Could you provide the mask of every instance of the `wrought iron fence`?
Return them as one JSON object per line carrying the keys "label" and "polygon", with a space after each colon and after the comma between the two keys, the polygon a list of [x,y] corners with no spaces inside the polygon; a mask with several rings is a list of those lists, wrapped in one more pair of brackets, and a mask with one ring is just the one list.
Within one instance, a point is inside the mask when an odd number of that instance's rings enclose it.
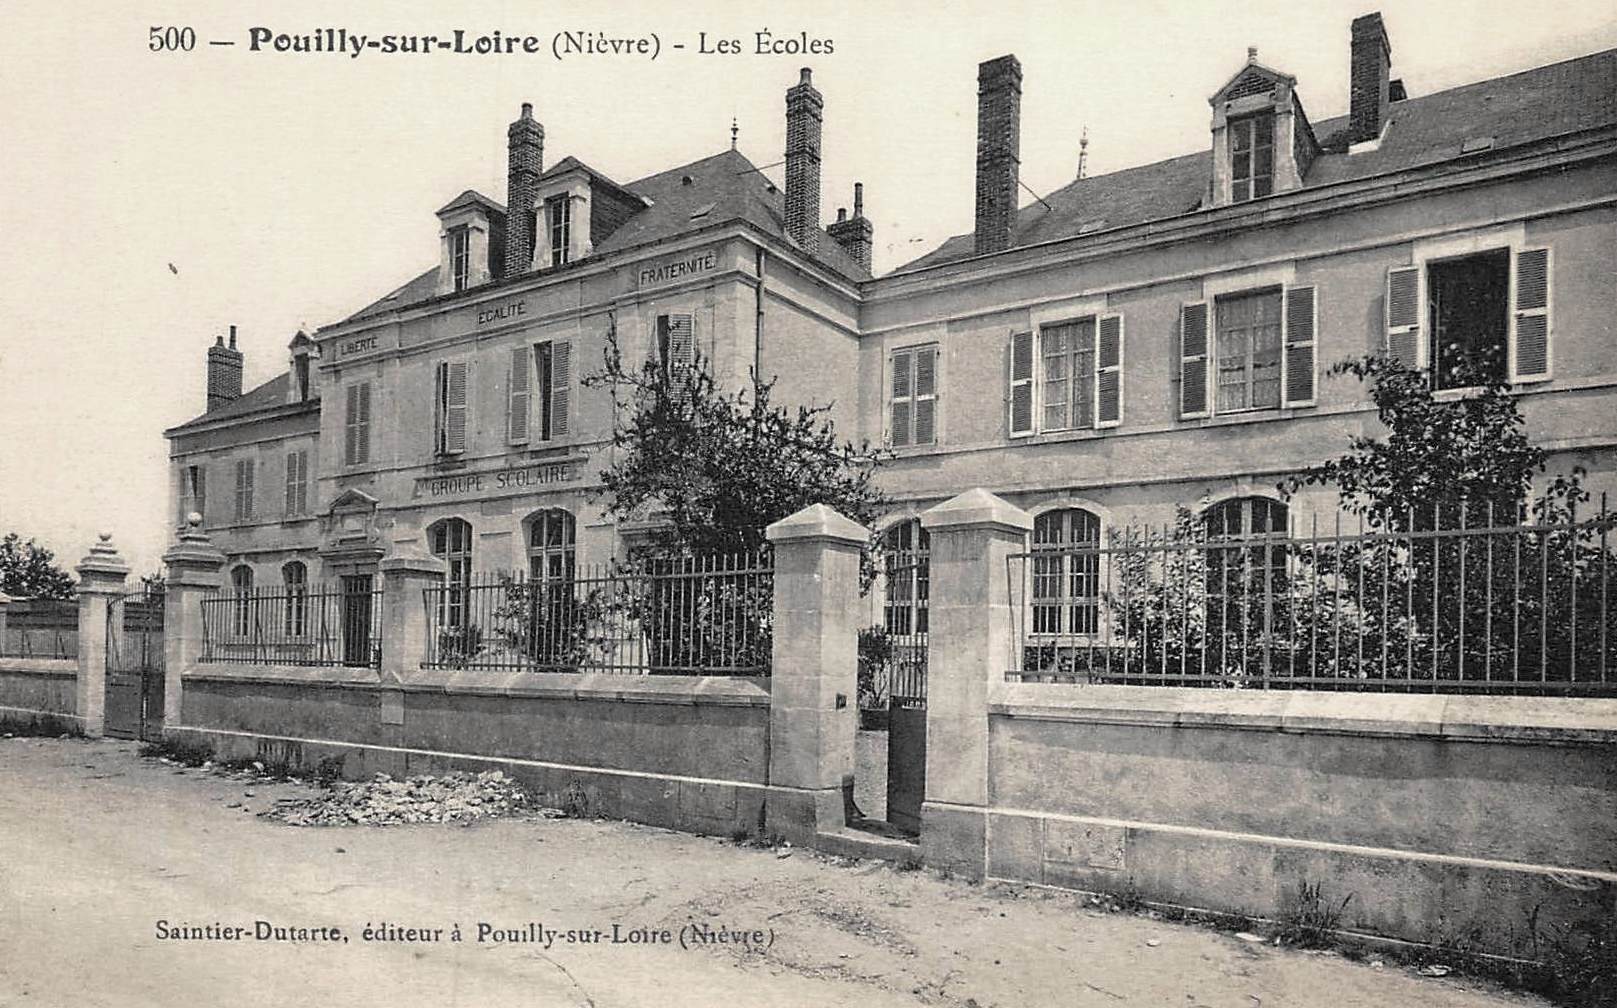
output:
{"label": "wrought iron fence", "polygon": [[[1491,508],[1457,507],[1451,514],[1410,515],[1394,528],[1343,532],[1339,518],[1333,530],[1215,537],[1196,526],[1120,529],[1107,543],[1020,552],[1010,559],[1007,572],[1019,661],[1008,680],[1248,688],[1512,694],[1617,695],[1617,621],[1609,604],[1614,560],[1609,536],[1617,519],[1602,503],[1597,517],[1536,524],[1495,524]],[[1047,627],[1083,628],[1083,633],[1041,633]]]}
{"label": "wrought iron fence", "polygon": [[78,653],[78,602],[73,600],[24,599],[11,602],[5,608],[4,632],[0,634],[0,656],[65,659],[76,658]]}
{"label": "wrought iron fence", "polygon": [[224,590],[202,599],[204,642],[200,661],[313,666],[379,667],[380,662],[383,595],[370,576],[360,575],[332,585],[270,589]]}
{"label": "wrought iron fence", "polygon": [[568,570],[560,576],[538,578],[493,572],[425,589],[429,642],[424,667],[498,669],[544,672],[597,672],[625,674],[767,676],[770,672],[773,569],[768,550],[757,553],[710,555],[610,563]]}
{"label": "wrought iron fence", "polygon": [[884,709],[891,704],[923,706],[927,693],[930,576],[928,547],[924,539],[916,546],[883,552],[880,564],[881,577],[868,596],[872,618],[859,637],[859,705],[866,709]]}

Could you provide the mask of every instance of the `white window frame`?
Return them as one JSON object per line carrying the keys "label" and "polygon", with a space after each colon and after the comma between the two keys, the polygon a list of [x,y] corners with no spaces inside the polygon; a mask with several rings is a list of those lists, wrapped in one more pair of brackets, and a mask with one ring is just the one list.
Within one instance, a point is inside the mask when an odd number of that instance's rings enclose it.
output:
{"label": "white window frame", "polygon": [[[1493,251],[1506,251],[1509,259],[1509,288],[1507,292],[1506,362],[1508,383],[1513,387],[1547,381],[1554,377],[1554,246],[1549,240],[1529,241],[1524,221],[1509,224],[1414,240],[1408,264],[1392,264],[1391,268],[1414,268],[1417,272],[1417,359],[1421,368],[1430,372],[1432,367],[1432,334],[1428,316],[1428,264]],[[1543,312],[1547,320],[1546,367],[1544,374],[1520,378],[1517,373],[1518,320],[1517,297],[1518,258],[1522,252],[1538,248],[1550,249],[1547,304]],[[1439,398],[1461,398],[1476,391],[1476,387],[1458,387],[1434,391]]]}

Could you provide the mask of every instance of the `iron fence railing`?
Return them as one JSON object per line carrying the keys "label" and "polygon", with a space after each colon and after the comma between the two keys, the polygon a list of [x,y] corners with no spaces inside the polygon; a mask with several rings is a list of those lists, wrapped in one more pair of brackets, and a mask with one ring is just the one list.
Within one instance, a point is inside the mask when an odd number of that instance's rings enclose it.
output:
{"label": "iron fence railing", "polygon": [[[1596,517],[1538,524],[1495,524],[1490,508],[1456,508],[1454,514],[1411,515],[1394,528],[1319,531],[1212,537],[1192,527],[1118,530],[1108,542],[1013,554],[1007,568],[1018,663],[1005,674],[1010,681],[1097,683],[1250,688],[1516,694],[1617,695],[1617,620],[1609,603],[1614,562],[1609,540],[1615,519],[1603,503]],[[1045,633],[1047,627],[1082,628],[1082,633]]]}
{"label": "iron fence railing", "polygon": [[315,666],[379,667],[380,661],[383,594],[367,575],[330,585],[312,586],[307,590],[293,587],[221,591],[202,599],[204,639],[200,661]]}
{"label": "iron fence railing", "polygon": [[886,552],[880,559],[880,578],[868,594],[870,617],[859,639],[859,705],[866,709],[884,709],[894,703],[913,706],[924,704],[927,693],[930,576],[928,548],[924,545],[916,549]]}
{"label": "iron fence railing", "polygon": [[568,569],[563,575],[537,579],[492,571],[424,590],[429,642],[424,667],[663,675],[767,676],[770,672],[773,568],[768,550],[755,553],[706,555],[605,564]]}
{"label": "iron fence railing", "polygon": [[4,632],[0,634],[0,656],[63,659],[76,658],[78,654],[79,612],[77,600],[24,599],[11,602],[5,608]]}

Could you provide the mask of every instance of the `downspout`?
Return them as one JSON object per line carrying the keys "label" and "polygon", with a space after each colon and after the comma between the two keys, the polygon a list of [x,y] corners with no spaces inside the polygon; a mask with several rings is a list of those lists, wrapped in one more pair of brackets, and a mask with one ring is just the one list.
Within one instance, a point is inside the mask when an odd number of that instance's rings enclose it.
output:
{"label": "downspout", "polygon": [[753,374],[756,380],[761,381],[761,355],[764,330],[764,287],[766,260],[766,251],[761,246],[756,249],[755,326]]}

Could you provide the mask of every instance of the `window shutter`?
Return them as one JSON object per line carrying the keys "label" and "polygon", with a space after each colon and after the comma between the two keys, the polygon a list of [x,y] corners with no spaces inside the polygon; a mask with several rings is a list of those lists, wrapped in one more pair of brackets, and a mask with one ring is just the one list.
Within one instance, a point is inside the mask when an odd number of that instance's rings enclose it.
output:
{"label": "window shutter", "polygon": [[192,497],[191,468],[186,466],[180,466],[177,472],[179,483],[177,499],[178,507],[177,521],[180,526],[184,526],[188,515],[194,508]]}
{"label": "window shutter", "polygon": [[1551,327],[1550,304],[1550,252],[1548,248],[1520,249],[1515,255],[1514,294],[1510,378],[1512,382],[1534,382],[1548,380],[1551,376],[1550,343]]}
{"label": "window shutter", "polygon": [[468,363],[463,361],[447,363],[447,383],[445,430],[446,452],[451,453],[463,453],[466,448]]}
{"label": "window shutter", "polygon": [[369,445],[369,430],[371,418],[371,385],[368,381],[358,385],[357,436],[356,441],[357,451],[356,462],[360,464],[368,464],[370,460]]}
{"label": "window shutter", "polygon": [[358,398],[359,385],[349,385],[346,390],[344,462],[348,465],[354,465],[358,460],[357,453],[358,449],[357,443]]}
{"label": "window shutter", "polygon": [[532,373],[531,352],[525,344],[512,349],[508,377],[508,399],[507,420],[508,442],[512,444],[523,444],[528,441],[530,428]]}
{"label": "window shutter", "polygon": [[1421,335],[1420,267],[1391,267],[1387,274],[1386,309],[1386,348],[1389,355],[1411,370],[1425,367],[1425,347]]}
{"label": "window shutter", "polygon": [[552,343],[551,390],[551,429],[553,437],[565,437],[569,431],[569,420],[571,373],[570,365],[571,341],[557,341]]}
{"label": "window shutter", "polygon": [[291,452],[286,457],[285,503],[284,508],[286,516],[292,516],[298,513],[297,499],[298,475],[298,463],[299,453]]}
{"label": "window shutter", "polygon": [[236,466],[237,486],[236,517],[240,522],[253,519],[254,467],[253,460],[238,460]]}
{"label": "window shutter", "polygon": [[694,320],[691,314],[668,315],[667,329],[668,333],[668,366],[670,377],[671,391],[675,399],[682,402],[688,398],[694,352]]}
{"label": "window shutter", "polygon": [[193,469],[195,475],[194,494],[194,500],[193,509],[200,515],[206,515],[206,467],[198,466]]}
{"label": "window shutter", "polygon": [[895,448],[911,445],[912,378],[913,358],[910,350],[892,354],[891,419],[890,442]]}
{"label": "window shutter", "polygon": [[1034,336],[1032,332],[1017,332],[1010,336],[1009,403],[1009,432],[1012,437],[1031,435],[1034,431],[1033,423],[1034,393]]}
{"label": "window shutter", "polygon": [[1208,357],[1208,302],[1197,302],[1183,305],[1181,311],[1180,418],[1185,419],[1209,417],[1207,387],[1209,374]]}
{"label": "window shutter", "polygon": [[1317,296],[1315,286],[1287,287],[1285,294],[1283,325],[1284,329],[1283,382],[1285,405],[1289,407],[1312,406],[1316,404],[1316,336]]}
{"label": "window shutter", "polygon": [[914,389],[914,412],[913,443],[917,445],[933,444],[936,439],[936,361],[937,351],[934,347],[918,349],[914,352],[915,366]]}
{"label": "window shutter", "polygon": [[1123,320],[1121,314],[1108,314],[1098,318],[1096,329],[1096,409],[1095,428],[1117,427],[1121,422],[1122,412],[1123,379],[1122,370],[1124,334]]}

